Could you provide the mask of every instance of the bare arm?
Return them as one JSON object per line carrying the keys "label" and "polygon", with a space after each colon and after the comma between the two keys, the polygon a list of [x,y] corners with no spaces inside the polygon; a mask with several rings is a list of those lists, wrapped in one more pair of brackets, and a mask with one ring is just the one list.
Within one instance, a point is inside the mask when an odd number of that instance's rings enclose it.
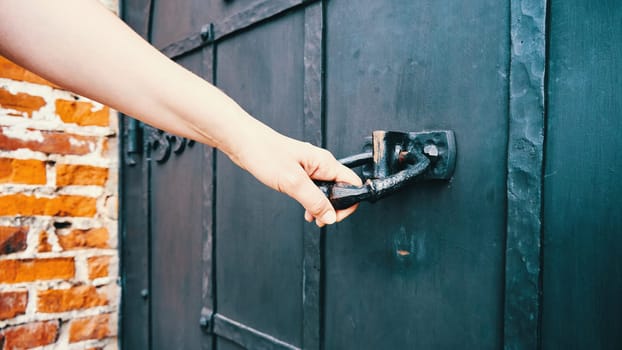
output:
{"label": "bare arm", "polygon": [[[329,152],[282,135],[250,116],[234,101],[212,85],[171,61],[147,43],[116,17],[94,0],[0,0],[0,53],[49,80],[80,94],[98,101],[161,129],[219,148],[237,164],[268,186],[289,195],[301,203],[306,210],[305,217],[308,221],[315,219],[318,225],[329,224],[342,219],[354,211],[354,207],[335,213],[329,202],[309,178],[339,181],[360,185],[361,181],[351,170],[339,164]],[[242,144],[236,142],[240,138],[252,141]]]}

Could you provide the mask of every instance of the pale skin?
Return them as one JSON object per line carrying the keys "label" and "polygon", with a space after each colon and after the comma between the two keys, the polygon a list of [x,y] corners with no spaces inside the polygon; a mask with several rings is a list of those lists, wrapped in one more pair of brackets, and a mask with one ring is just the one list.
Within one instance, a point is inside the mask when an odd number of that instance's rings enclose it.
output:
{"label": "pale skin", "polygon": [[53,82],[70,90],[112,107],[156,127],[218,148],[239,166],[249,172],[264,184],[297,200],[305,209],[304,219],[320,226],[341,221],[355,210],[356,206],[343,210],[336,211],[311,179],[343,182],[361,186],[361,180],[354,172],[340,164],[328,151],[280,134],[251,116],[232,99],[209,83],[168,59],[145,41],[113,14],[95,0],[0,0],[0,54]]}

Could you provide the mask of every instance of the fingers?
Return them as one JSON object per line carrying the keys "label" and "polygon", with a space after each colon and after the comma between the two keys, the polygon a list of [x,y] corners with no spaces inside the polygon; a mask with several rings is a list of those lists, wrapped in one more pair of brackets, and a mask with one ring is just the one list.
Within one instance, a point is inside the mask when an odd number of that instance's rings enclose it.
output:
{"label": "fingers", "polygon": [[331,224],[337,221],[337,215],[330,202],[324,194],[313,182],[302,168],[298,168],[293,174],[289,174],[288,178],[282,181],[282,185],[279,185],[279,189],[296,200],[305,208],[309,215],[306,216],[307,221],[310,215],[312,220],[314,217],[318,226],[322,226],[326,224]]}
{"label": "fingers", "polygon": [[336,212],[337,216],[337,218],[336,222],[340,222],[347,217],[353,213],[357,209],[359,204],[358,203],[346,209],[340,210],[339,210]]}
{"label": "fingers", "polygon": [[351,169],[345,166],[338,162],[338,168],[337,166],[335,180],[337,182],[343,182],[348,183],[352,185],[359,186],[363,185],[362,181],[358,175]]}
{"label": "fingers", "polygon": [[270,181],[268,172],[266,178],[266,183],[295,199],[305,208],[305,220],[309,222],[315,221],[319,227],[340,221],[354,212],[358,205],[342,210],[335,211],[327,197],[312,180],[320,180],[346,183],[361,187],[362,182],[355,172],[339,163],[330,152],[306,143],[296,142],[296,151],[288,154],[295,156],[296,164],[289,163],[285,168],[276,165],[274,169],[281,168],[278,172],[278,176]]}
{"label": "fingers", "polygon": [[[305,164],[315,164],[315,166],[305,166],[305,169],[313,179],[320,180],[340,182],[346,183],[357,186],[362,186],[362,181],[357,174],[348,167],[344,166],[335,159],[331,153],[325,150],[320,150],[315,160]],[[358,204],[342,210],[336,211],[336,217],[335,222],[339,222],[354,212],[358,208]],[[318,217],[308,210],[305,213],[305,220],[309,222],[313,221],[314,217]],[[329,224],[329,222],[324,222],[324,220],[317,220],[316,222],[320,228],[324,224]]]}
{"label": "fingers", "polygon": [[312,222],[314,219],[312,215],[306,210],[305,209],[304,217],[307,222]]}
{"label": "fingers", "polygon": [[356,173],[351,169],[339,163],[329,151],[312,146],[315,156],[302,163],[309,176],[316,180],[332,181],[337,182],[342,182],[357,186],[362,186],[362,181]]}
{"label": "fingers", "polygon": [[[357,209],[359,204],[355,204],[349,208],[341,210],[336,211],[337,218],[336,222],[340,222],[347,217],[353,213]],[[307,222],[311,222],[315,219],[314,218],[309,212],[305,210],[304,217]]]}

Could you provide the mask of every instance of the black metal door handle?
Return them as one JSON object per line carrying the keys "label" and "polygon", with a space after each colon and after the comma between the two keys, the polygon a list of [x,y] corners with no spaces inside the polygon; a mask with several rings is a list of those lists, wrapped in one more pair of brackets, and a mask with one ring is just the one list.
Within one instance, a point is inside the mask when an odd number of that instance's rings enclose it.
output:
{"label": "black metal door handle", "polygon": [[338,210],[347,208],[361,201],[375,201],[396,192],[408,184],[420,178],[435,179],[449,179],[453,173],[455,158],[455,141],[452,131],[440,131],[411,133],[376,131],[372,135],[373,152],[363,153],[341,159],[341,163],[351,168],[363,165],[373,165],[373,174],[369,174],[363,186],[355,186],[343,183],[325,182],[315,182],[318,186],[330,200],[334,208]]}

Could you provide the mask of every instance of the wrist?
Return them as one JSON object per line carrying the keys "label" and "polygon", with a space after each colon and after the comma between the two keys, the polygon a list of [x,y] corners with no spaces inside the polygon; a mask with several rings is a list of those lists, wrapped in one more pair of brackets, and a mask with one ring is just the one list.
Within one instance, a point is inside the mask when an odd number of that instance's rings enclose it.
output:
{"label": "wrist", "polygon": [[263,158],[272,156],[274,151],[285,144],[287,138],[248,114],[244,113],[233,129],[231,134],[223,138],[223,144],[219,149],[224,153],[237,165],[246,170],[251,170],[253,164],[259,161]]}

